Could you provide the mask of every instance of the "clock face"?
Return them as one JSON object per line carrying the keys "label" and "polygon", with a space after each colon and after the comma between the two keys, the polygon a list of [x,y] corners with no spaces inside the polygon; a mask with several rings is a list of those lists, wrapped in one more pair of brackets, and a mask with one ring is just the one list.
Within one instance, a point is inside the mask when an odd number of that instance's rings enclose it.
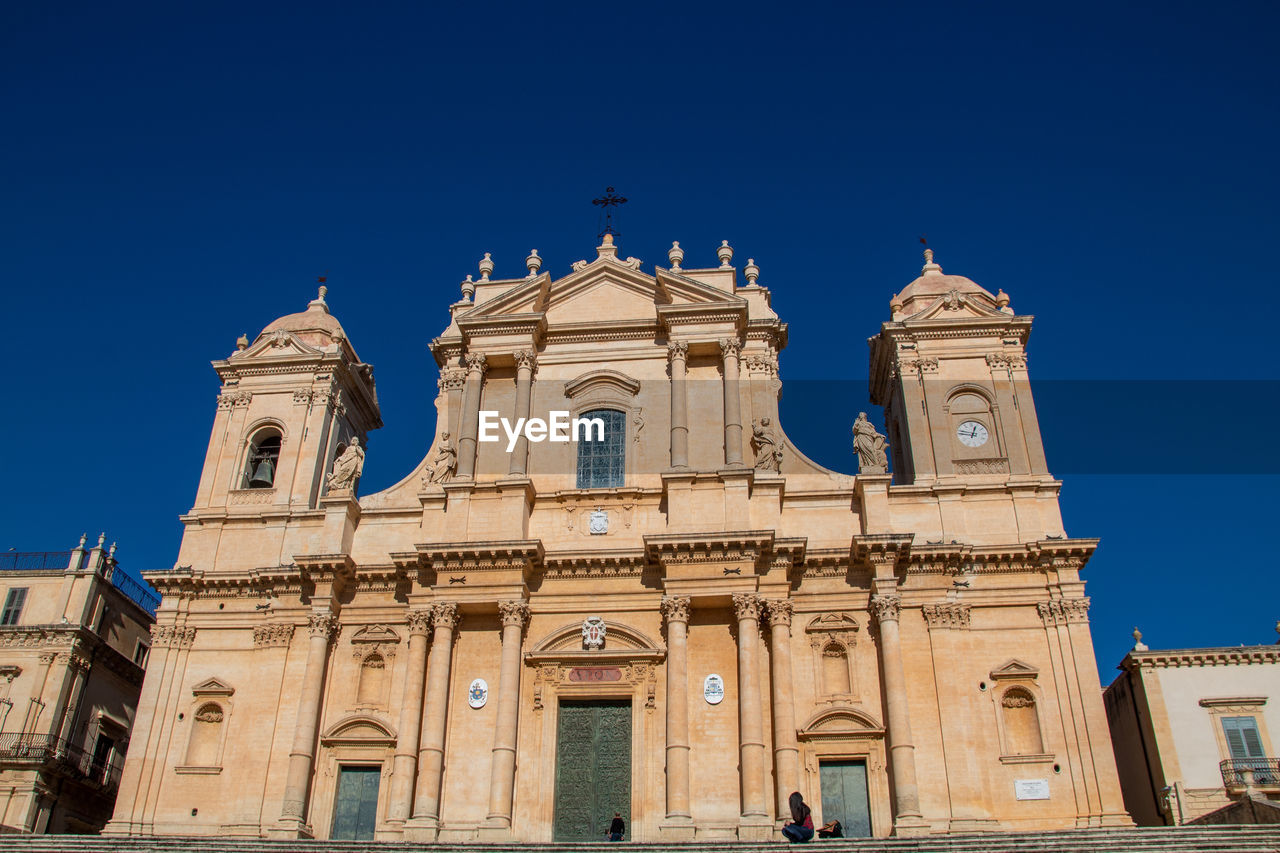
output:
{"label": "clock face", "polygon": [[962,444],[968,447],[979,447],[985,445],[989,439],[989,432],[984,425],[976,421],[964,421],[957,429],[957,437]]}

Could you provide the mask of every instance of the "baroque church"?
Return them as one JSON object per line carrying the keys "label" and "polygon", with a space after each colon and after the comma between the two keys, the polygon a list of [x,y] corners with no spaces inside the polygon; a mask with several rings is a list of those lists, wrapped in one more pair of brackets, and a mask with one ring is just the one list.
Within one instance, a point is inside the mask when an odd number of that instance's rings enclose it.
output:
{"label": "baroque church", "polygon": [[[615,811],[626,820],[626,840],[779,839],[791,791],[804,793],[817,825],[839,819],[847,837],[1126,826],[1080,575],[1098,542],[1064,533],[1057,480],[1048,471],[1025,361],[1032,319],[966,277],[945,274],[928,251],[922,273],[897,293],[869,343],[871,402],[885,409],[885,437],[861,417],[853,426],[858,474],[826,470],[788,440],[779,416],[779,357],[789,334],[753,261],[737,269],[728,243],[717,248],[718,266],[685,269],[678,243],[651,275],[606,233],[594,256],[554,279],[534,251],[521,278],[497,280],[487,254],[430,346],[439,369],[436,428],[421,464],[384,492],[358,493],[368,434],[382,425],[373,375],[321,294],[302,312],[279,318],[213,366],[222,382],[206,457],[174,570],[147,573],[163,598],[110,834],[166,834],[484,842],[601,840]],[[568,417],[570,441],[546,426]]]}

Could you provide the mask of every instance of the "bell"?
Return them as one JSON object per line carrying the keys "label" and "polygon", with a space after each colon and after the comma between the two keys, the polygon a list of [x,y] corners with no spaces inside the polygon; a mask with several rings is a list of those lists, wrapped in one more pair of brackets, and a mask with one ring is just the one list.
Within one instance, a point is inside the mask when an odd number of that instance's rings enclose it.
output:
{"label": "bell", "polygon": [[264,459],[256,465],[256,469],[249,482],[249,488],[269,488],[273,486],[274,478],[274,465],[270,459]]}

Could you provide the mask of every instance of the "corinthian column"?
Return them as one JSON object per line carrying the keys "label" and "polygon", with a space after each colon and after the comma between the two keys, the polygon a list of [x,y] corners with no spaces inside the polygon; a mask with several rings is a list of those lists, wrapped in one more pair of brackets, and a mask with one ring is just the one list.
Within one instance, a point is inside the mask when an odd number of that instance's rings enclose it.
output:
{"label": "corinthian column", "polygon": [[670,361],[671,391],[670,458],[671,468],[688,468],[688,433],[686,377],[688,344],[684,342],[674,342],[667,347]]}
{"label": "corinthian column", "polygon": [[687,629],[691,600],[687,597],[664,597],[660,605],[666,621],[668,650],[666,661],[666,817],[668,823],[687,823],[691,821],[688,719]]}
{"label": "corinthian column", "polygon": [[487,360],[483,353],[473,353],[465,356],[467,375],[463,398],[459,444],[459,454],[456,478],[463,480],[474,480],[477,448],[478,421],[483,377],[487,367]]}
{"label": "corinthian column", "polygon": [[413,815],[414,821],[423,820],[432,827],[438,822],[443,763],[446,717],[448,703],[453,637],[459,618],[457,604],[450,602],[435,603],[431,610],[434,631],[428,663],[428,683],[426,693],[426,708],[422,723],[421,745],[418,757],[418,782]]}
{"label": "corinthian column", "polygon": [[412,610],[407,615],[409,633],[407,671],[399,724],[399,734],[393,765],[392,789],[387,815],[388,822],[402,824],[410,817],[421,722],[427,646],[431,614],[430,610]]}
{"label": "corinthian column", "polygon": [[486,824],[491,827],[509,828],[511,824],[519,702],[521,652],[523,629],[529,617],[529,608],[523,601],[507,601],[498,603],[503,629],[497,715],[492,756],[489,808]]}
{"label": "corinthian column", "polygon": [[771,642],[772,682],[772,704],[774,728],[774,747],[776,802],[776,817],[781,818],[789,814],[789,793],[800,789],[800,772],[799,753],[795,724],[790,640],[793,605],[789,599],[767,600]]}
{"label": "corinthian column", "polygon": [[338,627],[338,619],[331,612],[324,611],[311,614],[307,622],[310,636],[302,686],[298,699],[298,713],[290,756],[281,817],[281,823],[302,828],[305,823],[307,794],[314,757],[314,749],[320,713],[320,702],[323,692],[329,643]]}
{"label": "corinthian column", "polygon": [[899,835],[905,817],[908,824],[918,822],[921,816],[916,775],[914,749],[910,726],[899,634],[900,596],[876,594],[871,599],[871,609],[877,621],[880,638],[880,658],[888,717],[888,739],[890,758],[894,779],[895,830]]}
{"label": "corinthian column", "polygon": [[739,359],[741,343],[735,339],[721,339],[720,344],[723,360],[723,390],[725,465],[730,466],[739,466],[743,465],[742,454],[742,430],[738,382],[739,378]]}
{"label": "corinthian column", "polygon": [[[534,352],[526,350],[514,353],[517,367],[515,415],[517,419],[528,419],[530,414],[532,377],[536,364],[536,356]],[[527,471],[528,440],[522,429],[510,458],[509,476],[524,476]]]}
{"label": "corinthian column", "polygon": [[733,601],[738,622],[739,702],[740,734],[740,762],[742,777],[742,818],[768,818],[765,788],[765,750],[762,707],[759,679],[759,619],[763,599],[753,594],[733,594]]}

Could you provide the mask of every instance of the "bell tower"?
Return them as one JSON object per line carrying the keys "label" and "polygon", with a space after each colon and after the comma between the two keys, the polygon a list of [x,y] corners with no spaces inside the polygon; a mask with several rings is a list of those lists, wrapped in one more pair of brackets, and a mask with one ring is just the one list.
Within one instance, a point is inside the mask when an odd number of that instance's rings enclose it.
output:
{"label": "bell tower", "polygon": [[327,288],[322,286],[305,311],[281,317],[266,327],[252,343],[242,336],[233,355],[212,363],[222,382],[213,429],[191,517],[275,508],[314,509],[326,491],[326,478],[336,457],[356,438],[366,445],[367,433],[382,426],[371,365],[361,362],[337,319],[331,315],[325,299]]}
{"label": "bell tower", "polygon": [[922,484],[956,481],[1050,480],[1029,381],[1025,349],[1034,318],[1015,314],[1003,289],[994,295],[966,277],[945,274],[927,248],[921,275],[890,300],[891,318],[869,342],[871,349],[870,383],[872,402],[884,408],[895,483]]}

